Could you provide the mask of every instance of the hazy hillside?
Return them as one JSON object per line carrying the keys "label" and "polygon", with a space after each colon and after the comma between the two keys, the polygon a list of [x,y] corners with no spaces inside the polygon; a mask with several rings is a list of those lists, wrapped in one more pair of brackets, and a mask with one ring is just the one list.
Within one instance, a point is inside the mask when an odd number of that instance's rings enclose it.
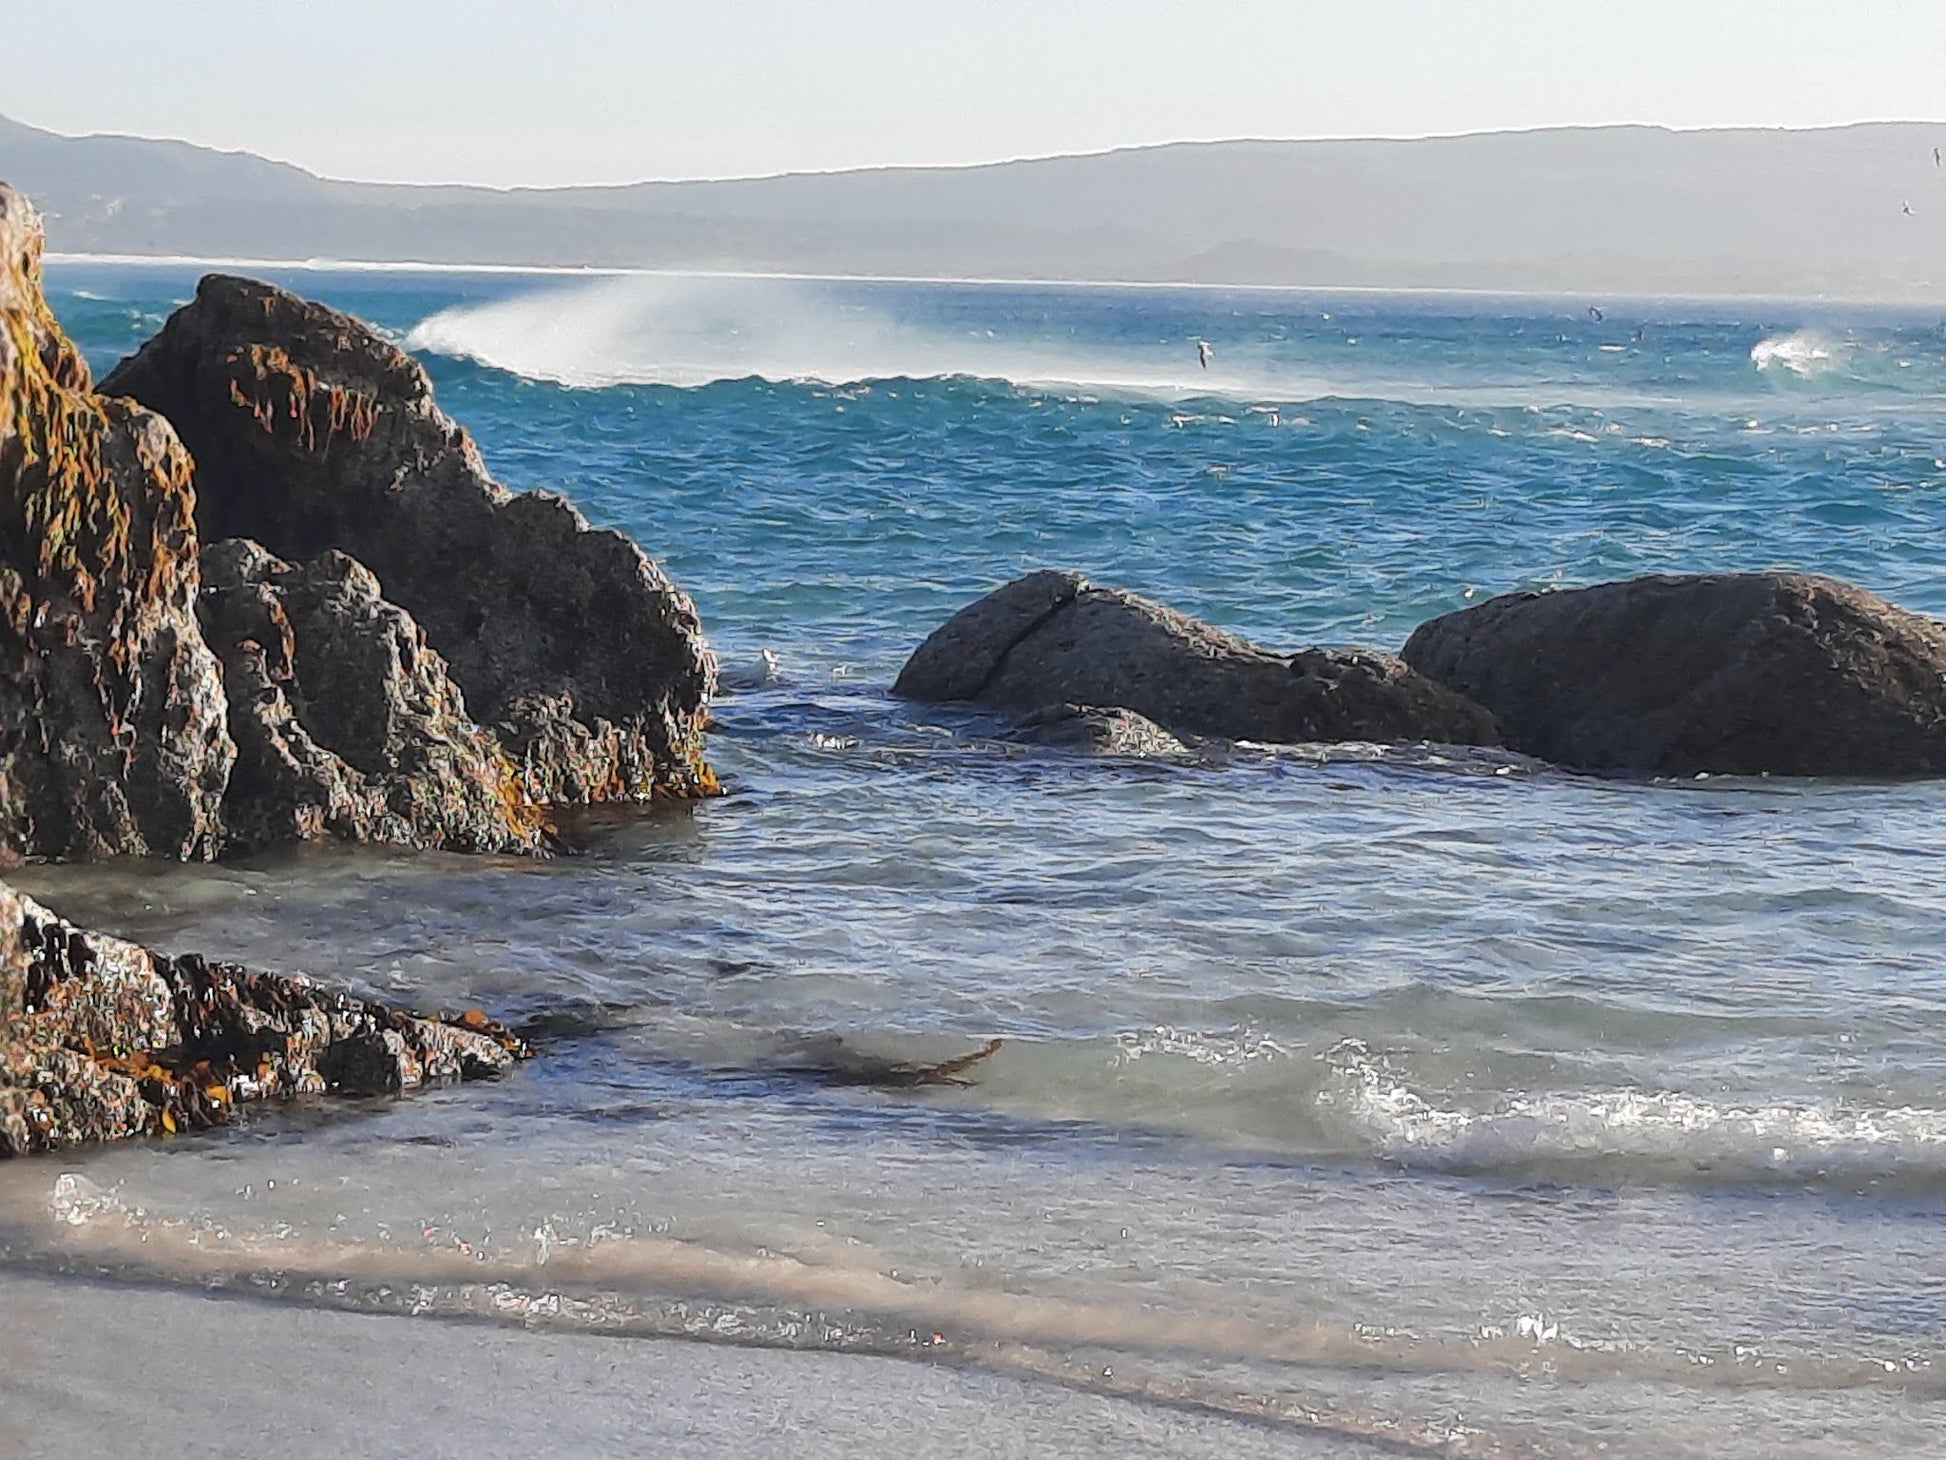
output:
{"label": "hazy hillside", "polygon": [[52,247],[63,251],[466,262],[627,265],[855,273],[1470,287],[1598,292],[1762,292],[1946,299],[1946,172],[1932,157],[1946,126],[1894,122],[1810,131],[1732,130],[1682,133],[1643,127],[1568,129],[1403,141],[1241,142],[1185,144],[965,168],[902,168],[744,180],[545,190],[381,186],[323,180],[295,167],[179,143],[108,137],[66,138],[0,119],[0,175],[29,191],[49,217]]}

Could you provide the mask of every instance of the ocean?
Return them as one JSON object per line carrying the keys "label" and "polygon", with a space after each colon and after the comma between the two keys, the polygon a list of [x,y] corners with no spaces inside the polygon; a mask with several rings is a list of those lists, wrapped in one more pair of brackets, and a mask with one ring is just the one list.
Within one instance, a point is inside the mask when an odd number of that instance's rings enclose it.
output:
{"label": "ocean", "polygon": [[[377,1345],[403,1386],[418,1367],[458,1411],[555,1406],[570,1452],[827,1454],[1946,1455],[1946,787],[1933,783],[1593,779],[1478,750],[1255,745],[1185,762],[1100,759],[1006,743],[997,719],[888,697],[903,658],[957,607],[1030,568],[1073,567],[1272,645],[1398,645],[1420,620],[1497,594],[1661,571],[1810,568],[1946,615],[1946,325],[1934,312],[1832,304],[312,268],[253,270],[367,319],[416,353],[507,486],[551,489],[640,541],[696,600],[727,677],[709,747],[729,794],[689,810],[597,818],[584,855],[541,863],[323,848],[232,866],[39,867],[14,880],[76,921],[160,944],[306,972],[394,1000],[535,1020],[542,1055],[510,1080],[393,1102],[255,1110],[234,1130],[0,1167],[0,1291],[29,1294],[51,1333],[125,1311],[178,1346]],[[191,265],[53,264],[51,303],[99,371],[138,345],[194,287]],[[743,1376],[664,1397],[689,1427],[657,1430],[610,1390],[564,1407],[561,1387],[654,1355],[649,1371]],[[961,1087],[860,1084],[874,1063],[944,1061],[1000,1039]],[[265,1423],[286,1402],[204,1373],[214,1423]],[[82,1412],[80,1380],[23,1379],[37,1413]],[[846,1390],[884,1425],[848,1431],[827,1409]]]}

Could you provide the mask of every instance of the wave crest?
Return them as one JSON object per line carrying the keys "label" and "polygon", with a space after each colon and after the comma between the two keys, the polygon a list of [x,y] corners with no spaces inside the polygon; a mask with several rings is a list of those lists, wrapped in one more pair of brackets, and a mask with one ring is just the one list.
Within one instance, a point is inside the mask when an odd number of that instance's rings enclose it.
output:
{"label": "wave crest", "polygon": [[1763,339],[1751,346],[1750,359],[1759,371],[1783,370],[1801,377],[1811,377],[1844,365],[1851,352],[1851,346],[1814,330],[1800,330]]}

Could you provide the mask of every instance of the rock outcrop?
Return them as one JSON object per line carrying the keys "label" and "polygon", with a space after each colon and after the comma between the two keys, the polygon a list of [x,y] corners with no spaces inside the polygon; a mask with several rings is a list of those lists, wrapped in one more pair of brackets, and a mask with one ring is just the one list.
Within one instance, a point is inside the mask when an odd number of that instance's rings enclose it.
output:
{"label": "rock outcrop", "polygon": [[93,390],[87,366],[47,310],[40,283],[41,224],[27,200],[0,183],[0,857],[140,854],[199,859],[221,844],[220,803],[235,751],[228,735],[220,667],[200,636],[195,617],[199,575],[191,462],[168,423],[146,409]]}
{"label": "rock outcrop", "polygon": [[900,672],[893,693],[930,702],[966,701],[1018,714],[1065,704],[1127,709],[1172,733],[1274,743],[1341,742],[1500,744],[1492,716],[1466,697],[1424,678],[1391,656],[1367,651],[1308,649],[1292,654],[1275,653],[1123,590],[1093,586],[1078,573],[1043,571],[1013,581],[959,612],[921,645]]}
{"label": "rock outcrop", "polygon": [[546,821],[495,738],[468,718],[463,698],[409,613],[384,600],[371,573],[346,555],[330,551],[308,565],[287,565],[248,540],[229,539],[206,549],[200,615],[206,639],[222,661],[232,735],[240,752],[225,795],[223,818],[232,847],[243,850],[330,835],[349,841],[488,852],[533,852],[545,846]]}
{"label": "rock outcrop", "polygon": [[0,1156],[41,1152],[89,1142],[221,1124],[240,1101],[304,1094],[392,1095],[429,1084],[499,1075],[524,1053],[519,1041],[475,1011],[453,1019],[420,1018],[343,994],[321,990],[302,978],[271,976],[189,955],[165,957],[120,940],[75,928],[28,898],[0,884]]}
{"label": "rock outcrop", "polygon": [[1807,574],[1773,573],[1649,577],[1569,591],[1510,595],[1433,620],[1413,633],[1402,655],[1417,671],[1492,710],[1511,748],[1572,768],[1668,775],[1914,776],[1946,774],[1946,627],[1841,581]]}
{"label": "rock outcrop", "polygon": [[386,599],[409,612],[444,659],[474,718],[495,730],[533,802],[567,804],[702,794],[714,788],[700,745],[716,669],[692,606],[635,544],[619,533],[593,529],[565,499],[542,493],[513,494],[490,479],[468,434],[437,408],[423,367],[355,319],[266,284],[211,274],[157,336],[104,380],[103,390],[130,396],[170,419],[196,459],[196,518],[205,541],[249,537],[286,562],[308,561],[336,549],[373,571]]}

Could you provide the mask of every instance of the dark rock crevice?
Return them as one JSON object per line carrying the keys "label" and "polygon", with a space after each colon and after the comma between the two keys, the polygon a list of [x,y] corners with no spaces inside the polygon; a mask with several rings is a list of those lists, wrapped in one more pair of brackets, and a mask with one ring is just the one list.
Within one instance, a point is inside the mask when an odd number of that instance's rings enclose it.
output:
{"label": "dark rock crevice", "polygon": [[223,815],[235,847],[266,846],[328,834],[351,841],[490,852],[536,852],[553,844],[548,818],[530,798],[499,740],[469,718],[464,699],[409,613],[382,598],[373,575],[351,558],[331,551],[304,565],[285,564],[251,541],[227,540],[208,548],[201,620],[207,639],[223,663],[238,762],[226,794]]}

